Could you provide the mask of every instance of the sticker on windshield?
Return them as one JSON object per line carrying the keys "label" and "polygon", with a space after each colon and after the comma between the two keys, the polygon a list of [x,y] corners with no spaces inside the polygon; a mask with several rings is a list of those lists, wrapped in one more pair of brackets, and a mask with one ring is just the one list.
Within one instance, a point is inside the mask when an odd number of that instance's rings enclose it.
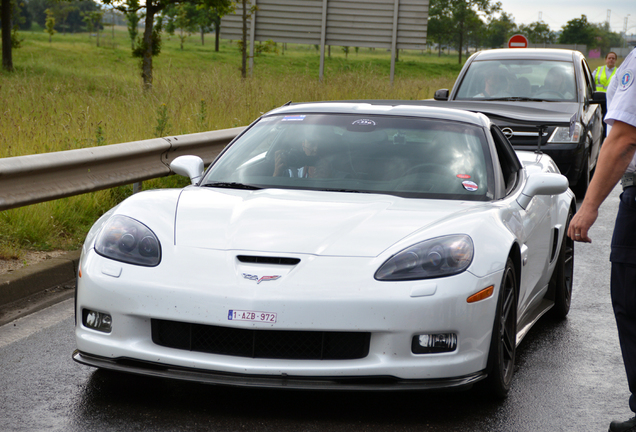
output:
{"label": "sticker on windshield", "polygon": [[470,179],[471,177],[470,175],[466,174],[457,174],[457,176],[455,177],[462,179]]}
{"label": "sticker on windshield", "polygon": [[470,181],[465,181],[461,183],[465,189],[472,192],[472,191],[476,191],[478,189],[478,185],[474,182]]}
{"label": "sticker on windshield", "polygon": [[287,115],[289,116],[285,116],[281,121],[302,121],[305,119],[306,115]]}
{"label": "sticker on windshield", "polygon": [[370,119],[358,119],[352,123],[352,125],[361,126],[376,126],[376,122]]}
{"label": "sticker on windshield", "polygon": [[632,71],[631,70],[627,70],[623,75],[620,80],[620,90],[623,91],[629,88],[632,84],[634,80],[634,75]]}

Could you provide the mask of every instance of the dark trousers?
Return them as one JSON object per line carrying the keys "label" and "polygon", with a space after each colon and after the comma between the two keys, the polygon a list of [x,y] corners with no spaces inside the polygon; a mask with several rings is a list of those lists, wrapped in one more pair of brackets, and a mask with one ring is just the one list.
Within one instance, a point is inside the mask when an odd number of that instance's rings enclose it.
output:
{"label": "dark trousers", "polygon": [[631,394],[629,403],[631,411],[636,412],[636,187],[627,187],[622,194],[612,240],[612,245],[610,258],[612,262],[611,281],[611,298],[618,330],[619,339],[629,387]]}

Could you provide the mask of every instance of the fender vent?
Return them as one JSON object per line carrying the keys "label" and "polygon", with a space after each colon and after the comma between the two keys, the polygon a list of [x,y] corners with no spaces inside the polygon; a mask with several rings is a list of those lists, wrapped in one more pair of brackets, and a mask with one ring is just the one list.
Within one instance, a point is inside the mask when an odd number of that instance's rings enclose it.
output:
{"label": "fender vent", "polygon": [[237,258],[241,263],[264,264],[289,265],[295,265],[299,263],[300,259],[295,258],[279,257],[251,256],[243,255],[238,255]]}
{"label": "fender vent", "polygon": [[559,231],[556,227],[553,230],[553,239],[551,253],[550,262],[553,262],[557,255],[557,249],[559,238]]}

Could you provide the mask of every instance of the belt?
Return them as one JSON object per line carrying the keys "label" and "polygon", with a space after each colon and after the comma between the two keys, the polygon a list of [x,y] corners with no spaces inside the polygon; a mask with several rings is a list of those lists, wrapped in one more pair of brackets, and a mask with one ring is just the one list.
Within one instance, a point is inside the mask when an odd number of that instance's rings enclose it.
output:
{"label": "belt", "polygon": [[632,172],[627,173],[627,172],[622,176],[621,180],[621,184],[623,189],[624,189],[631,186],[635,186],[636,184],[636,173]]}

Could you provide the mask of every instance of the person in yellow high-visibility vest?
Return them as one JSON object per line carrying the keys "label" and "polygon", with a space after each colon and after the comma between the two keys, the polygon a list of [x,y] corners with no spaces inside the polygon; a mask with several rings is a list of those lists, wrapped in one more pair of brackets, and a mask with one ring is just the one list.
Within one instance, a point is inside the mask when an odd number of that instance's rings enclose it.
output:
{"label": "person in yellow high-visibility vest", "polygon": [[596,91],[606,92],[609,85],[611,79],[616,72],[617,68],[616,69],[617,54],[613,52],[609,52],[606,56],[605,60],[606,62],[606,66],[601,66],[594,70],[593,75],[596,88]]}

